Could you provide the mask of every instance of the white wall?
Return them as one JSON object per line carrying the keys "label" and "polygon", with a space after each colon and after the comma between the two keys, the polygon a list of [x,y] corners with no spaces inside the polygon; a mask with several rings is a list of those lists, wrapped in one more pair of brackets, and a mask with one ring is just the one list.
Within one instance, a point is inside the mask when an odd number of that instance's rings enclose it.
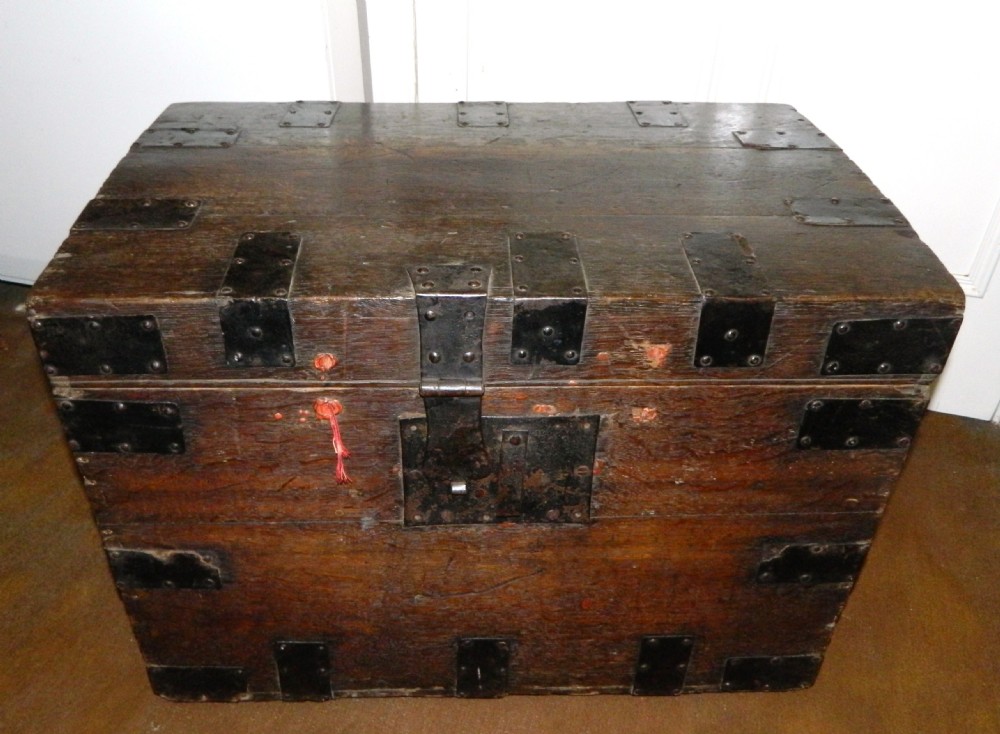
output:
{"label": "white wall", "polygon": [[284,0],[280,3],[255,3],[236,0],[102,0],[98,1],[4,0],[0,16],[0,247],[0,279],[31,283],[66,235],[73,221],[142,129],[171,102],[201,100],[268,100],[327,99],[334,97],[327,51],[327,14],[322,0]]}
{"label": "white wall", "polygon": [[638,0],[592,3],[564,0],[506,0],[502,3],[438,0],[383,0],[369,2],[372,66],[374,98],[378,101],[454,101],[458,99],[524,101],[604,101],[630,99],[671,99],[689,101],[769,101],[791,103],[831,135],[899,207],[966,290],[969,300],[965,327],[931,405],[936,409],[985,419],[993,416],[1000,404],[1000,288],[988,289],[1000,250],[1000,136],[995,129],[1000,116],[1000,59],[995,50],[996,14],[988,4],[959,0],[944,6],[848,1],[833,3],[769,2],[651,3]]}

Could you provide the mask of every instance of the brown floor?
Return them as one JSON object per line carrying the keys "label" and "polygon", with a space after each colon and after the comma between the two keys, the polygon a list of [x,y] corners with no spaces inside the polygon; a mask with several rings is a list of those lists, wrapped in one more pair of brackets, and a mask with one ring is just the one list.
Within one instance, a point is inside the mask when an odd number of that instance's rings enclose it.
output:
{"label": "brown floor", "polygon": [[323,704],[173,704],[150,694],[139,654],[104,565],[102,553],[53,412],[19,304],[28,290],[0,283],[0,408],[4,417],[0,438],[0,732],[110,732],[195,734],[199,732],[425,732],[429,734],[496,732],[697,732],[858,734],[864,732],[1000,732],[1000,583],[1000,429],[986,423],[937,414],[927,417],[865,570],[846,609],[815,687],[803,692],[777,694],[712,694],[674,698],[590,697],[513,697],[495,701],[440,699],[341,700]]}

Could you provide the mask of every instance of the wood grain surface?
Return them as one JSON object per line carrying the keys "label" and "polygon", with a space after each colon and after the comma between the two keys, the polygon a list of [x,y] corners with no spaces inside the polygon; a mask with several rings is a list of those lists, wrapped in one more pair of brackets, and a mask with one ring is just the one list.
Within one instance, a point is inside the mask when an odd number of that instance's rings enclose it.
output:
{"label": "wood grain surface", "polygon": [[325,704],[175,704],[152,695],[125,613],[115,593],[97,532],[79,488],[22,314],[13,310],[28,294],[24,287],[0,284],[0,374],[6,387],[0,394],[0,407],[7,419],[0,430],[0,549],[0,649],[6,662],[0,669],[0,730],[15,732],[194,734],[224,730],[269,732],[397,732],[412,734],[559,732],[654,732],[668,726],[677,732],[738,731],[750,734],[809,734],[990,732],[1000,730],[994,681],[1000,636],[995,611],[1000,601],[993,579],[1000,519],[995,495],[1000,485],[1000,437],[990,424],[932,413],[925,420],[865,568],[843,614],[816,685],[807,691],[782,694],[721,694],[663,698],[551,696],[513,696],[492,702],[445,698],[389,698],[343,699]]}

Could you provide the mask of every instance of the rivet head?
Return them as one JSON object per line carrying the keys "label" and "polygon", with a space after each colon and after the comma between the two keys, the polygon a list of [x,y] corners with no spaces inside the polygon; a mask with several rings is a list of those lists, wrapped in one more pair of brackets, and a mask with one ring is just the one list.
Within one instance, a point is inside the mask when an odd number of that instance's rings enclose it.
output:
{"label": "rivet head", "polygon": [[841,366],[839,362],[835,360],[832,360],[825,365],[825,371],[832,374],[840,371]]}
{"label": "rivet head", "polygon": [[152,319],[146,319],[141,322],[141,328],[146,331],[153,331],[156,327],[156,322]]}
{"label": "rivet head", "polygon": [[469,363],[473,362],[475,359],[475,354],[470,351],[463,353],[462,358],[464,362]]}
{"label": "rivet head", "polygon": [[550,326],[546,326],[542,328],[541,332],[543,336],[550,337],[554,335],[555,331],[553,327]]}
{"label": "rivet head", "polygon": [[559,519],[560,513],[558,509],[553,508],[546,512],[546,518],[550,521],[554,521]]}
{"label": "rivet head", "polygon": [[119,452],[124,453],[130,453],[132,450],[132,445],[127,442],[121,442],[116,447]]}
{"label": "rivet head", "polygon": [[850,436],[845,440],[844,445],[849,448],[854,448],[860,445],[860,439],[856,436]]}
{"label": "rivet head", "polygon": [[101,363],[99,366],[99,370],[101,374],[112,374],[113,370],[110,364],[106,363]]}
{"label": "rivet head", "polygon": [[263,336],[263,331],[261,327],[257,326],[251,326],[248,330],[248,335],[252,338],[257,339],[261,339]]}
{"label": "rivet head", "polygon": [[760,366],[763,362],[763,357],[759,355],[753,354],[747,358],[747,364],[752,367]]}
{"label": "rivet head", "polygon": [[440,362],[442,357],[441,352],[433,351],[428,354],[428,361],[432,363],[436,364]]}
{"label": "rivet head", "polygon": [[891,363],[887,362],[883,362],[878,365],[877,370],[878,374],[886,374],[892,371],[892,367]]}
{"label": "rivet head", "polygon": [[808,405],[809,410],[814,412],[821,410],[824,406],[824,402],[820,400],[812,400]]}
{"label": "rivet head", "polygon": [[806,435],[799,438],[799,445],[806,448],[810,447],[813,443],[813,440],[811,436]]}
{"label": "rivet head", "polygon": [[908,324],[905,320],[897,320],[893,322],[893,329],[898,331],[906,329]]}
{"label": "rivet head", "polygon": [[804,573],[800,575],[798,580],[802,583],[807,583],[812,582],[813,578],[812,574]]}
{"label": "rivet head", "polygon": [[438,315],[437,311],[432,310],[428,310],[425,314],[425,319],[428,321],[433,321],[437,319]]}
{"label": "rivet head", "polygon": [[896,440],[896,445],[901,448],[906,448],[910,446],[911,442],[911,438],[906,436],[902,436]]}
{"label": "rivet head", "polygon": [[840,323],[835,327],[836,333],[843,335],[848,333],[852,330],[850,324],[845,322],[846,323]]}
{"label": "rivet head", "polygon": [[724,340],[731,342],[736,341],[739,337],[739,332],[736,328],[731,328],[726,331],[723,336]]}
{"label": "rivet head", "polygon": [[774,580],[774,575],[771,571],[766,571],[758,575],[758,580],[764,582],[769,582]]}
{"label": "rivet head", "polygon": [[521,444],[522,440],[520,436],[514,435],[509,438],[509,443],[512,445],[517,446]]}
{"label": "rivet head", "polygon": [[874,404],[872,400],[868,399],[865,399],[860,402],[859,407],[863,410],[868,410],[873,408]]}
{"label": "rivet head", "polygon": [[519,349],[516,353],[517,358],[523,360],[527,359],[529,355],[528,354],[527,350],[523,349]]}
{"label": "rivet head", "polygon": [[698,360],[699,365],[703,367],[708,367],[712,365],[714,361],[713,357],[709,355],[701,355]]}
{"label": "rivet head", "polygon": [[148,365],[149,371],[154,372],[159,372],[163,370],[164,366],[162,361],[154,359],[150,361]]}
{"label": "rivet head", "polygon": [[564,359],[569,362],[575,362],[578,358],[578,353],[574,350],[566,350],[563,355]]}

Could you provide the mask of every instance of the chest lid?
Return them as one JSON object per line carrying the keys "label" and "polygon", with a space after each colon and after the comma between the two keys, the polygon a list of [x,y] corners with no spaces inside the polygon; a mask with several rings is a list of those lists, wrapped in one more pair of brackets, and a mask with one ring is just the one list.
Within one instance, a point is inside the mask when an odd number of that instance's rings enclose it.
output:
{"label": "chest lid", "polygon": [[960,322],[963,296],[952,278],[896,209],[828,137],[788,106],[660,103],[403,105],[302,102],[293,104],[205,103],[172,105],[139,138],[80,217],[33,291],[29,304],[36,341],[49,375],[68,382],[204,380],[419,385],[422,391],[471,392],[491,383],[732,379],[838,379],[861,375],[926,380],[941,370]]}

